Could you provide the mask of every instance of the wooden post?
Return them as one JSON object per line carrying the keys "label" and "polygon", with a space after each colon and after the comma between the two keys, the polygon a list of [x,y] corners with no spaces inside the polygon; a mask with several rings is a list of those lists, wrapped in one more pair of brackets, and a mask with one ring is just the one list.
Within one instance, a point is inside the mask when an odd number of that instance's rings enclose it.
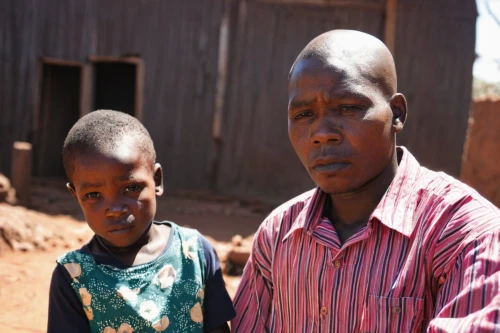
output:
{"label": "wooden post", "polygon": [[82,117],[87,114],[91,112],[93,107],[93,68],[91,64],[86,64],[81,66],[80,89],[80,106],[79,117]]}
{"label": "wooden post", "polygon": [[11,175],[12,181],[11,185],[16,191],[17,203],[24,206],[27,206],[29,202],[32,176],[32,144],[25,142],[14,142],[13,146],[12,165]]}
{"label": "wooden post", "polygon": [[385,21],[384,36],[384,40],[386,45],[391,52],[395,59],[395,48],[396,26],[396,20],[397,0],[386,0]]}
{"label": "wooden post", "polygon": [[143,121],[143,103],[144,97],[143,99],[144,93],[144,61],[138,57],[136,64],[136,74],[135,97],[135,110],[134,115],[138,120]]}
{"label": "wooden post", "polygon": [[218,65],[216,87],[215,106],[212,125],[212,137],[217,140],[221,139],[222,116],[224,107],[224,103],[226,95],[227,80],[229,61],[229,43],[230,15],[230,2],[225,0],[225,7],[223,16],[221,20],[220,26],[218,56]]}

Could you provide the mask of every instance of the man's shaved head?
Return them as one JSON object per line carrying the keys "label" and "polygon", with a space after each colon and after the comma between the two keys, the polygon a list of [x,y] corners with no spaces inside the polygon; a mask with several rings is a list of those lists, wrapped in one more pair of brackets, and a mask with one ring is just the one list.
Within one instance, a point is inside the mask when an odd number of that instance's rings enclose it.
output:
{"label": "man's shaved head", "polygon": [[351,30],[334,30],[322,34],[311,41],[302,51],[298,56],[291,69],[289,75],[289,79],[293,77],[296,67],[300,64],[301,60],[306,59],[314,58],[323,62],[325,67],[334,67],[339,71],[343,72],[348,71],[351,76],[360,78],[364,78],[374,85],[378,86],[389,99],[397,90],[397,81],[395,65],[392,55],[383,42],[373,36],[362,32]]}
{"label": "man's shaved head", "polygon": [[395,66],[393,58],[386,46],[378,39],[362,32],[345,30],[335,30],[323,34],[312,40],[299,55],[290,72],[288,86],[289,97],[288,104],[288,130],[290,139],[295,151],[315,182],[323,191],[332,195],[342,195],[348,193],[354,193],[375,183],[380,183],[381,189],[385,191],[397,167],[396,144],[396,134],[401,132],[406,119],[407,111],[406,100],[402,94],[397,93],[397,83]]}

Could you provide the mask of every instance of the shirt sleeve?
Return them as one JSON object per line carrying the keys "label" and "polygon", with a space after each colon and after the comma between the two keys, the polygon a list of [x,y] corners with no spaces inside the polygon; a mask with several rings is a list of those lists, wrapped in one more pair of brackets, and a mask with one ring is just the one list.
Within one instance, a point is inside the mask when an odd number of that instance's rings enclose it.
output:
{"label": "shirt sleeve", "polygon": [[451,332],[455,333],[466,332],[500,332],[500,233],[498,228],[495,230],[487,232],[468,243],[457,258],[449,272],[441,277],[441,284],[436,300],[434,317],[430,322],[427,332]]}
{"label": "shirt sleeve", "polygon": [[225,286],[218,256],[212,244],[204,237],[200,235],[205,257],[206,264],[205,271],[205,292],[203,309],[204,307],[204,332],[209,332],[225,324],[235,316],[235,311],[230,297]]}
{"label": "shirt sleeve", "polygon": [[47,331],[49,333],[70,332],[79,333],[89,333],[90,329],[88,320],[85,314],[81,303],[71,285],[71,278],[69,274],[63,266],[58,264],[53,272],[49,292],[48,326]]}
{"label": "shirt sleeve", "polygon": [[235,298],[236,317],[231,321],[231,332],[270,332],[269,325],[271,309],[271,303],[273,290],[271,262],[271,248],[272,240],[266,234],[265,221],[254,236],[251,255],[245,267]]}

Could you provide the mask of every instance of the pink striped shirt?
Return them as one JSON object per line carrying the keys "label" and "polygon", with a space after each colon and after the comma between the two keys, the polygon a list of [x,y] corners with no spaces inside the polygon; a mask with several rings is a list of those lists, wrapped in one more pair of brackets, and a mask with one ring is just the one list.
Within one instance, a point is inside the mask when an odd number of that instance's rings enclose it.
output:
{"label": "pink striped shirt", "polygon": [[445,174],[433,172],[421,166],[407,150],[401,147],[403,155],[395,178],[366,225],[342,245],[331,223],[320,214],[327,195],[318,189],[307,192],[277,208],[263,223],[255,235],[252,254],[244,273],[235,301],[237,315],[232,322],[232,332],[466,332],[500,332],[500,211],[471,188]]}

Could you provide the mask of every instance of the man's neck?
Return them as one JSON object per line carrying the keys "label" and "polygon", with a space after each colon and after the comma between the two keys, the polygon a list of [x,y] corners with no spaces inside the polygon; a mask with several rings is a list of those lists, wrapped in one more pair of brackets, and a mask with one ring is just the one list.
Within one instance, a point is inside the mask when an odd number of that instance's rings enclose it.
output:
{"label": "man's neck", "polygon": [[381,200],[395,176],[397,171],[398,165],[397,153],[395,153],[392,161],[388,167],[376,177],[359,189],[350,193],[336,194],[329,194],[330,201],[325,212],[325,216],[329,217],[339,236],[341,243],[344,243],[346,240],[367,223],[369,218]]}

